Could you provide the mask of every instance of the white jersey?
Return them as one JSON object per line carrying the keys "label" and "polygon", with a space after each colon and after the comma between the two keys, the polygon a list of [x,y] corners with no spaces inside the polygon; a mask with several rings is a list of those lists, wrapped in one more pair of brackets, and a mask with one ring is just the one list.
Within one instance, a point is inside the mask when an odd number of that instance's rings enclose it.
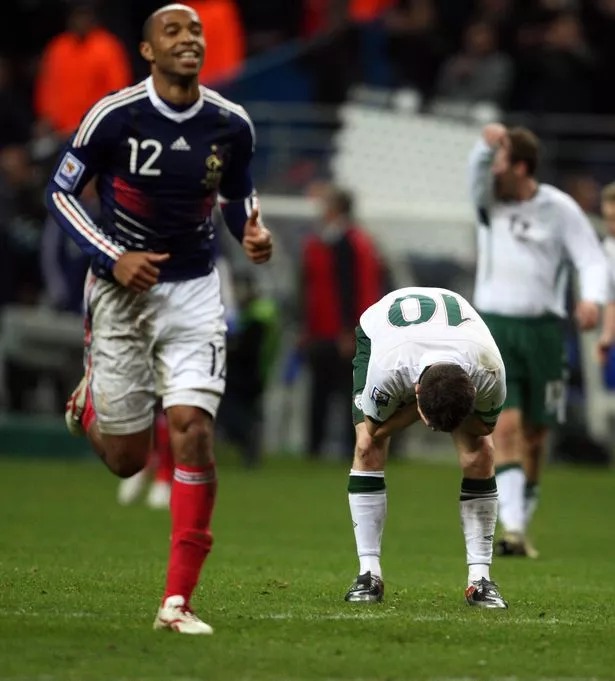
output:
{"label": "white jersey", "polygon": [[612,303],[615,302],[615,236],[607,236],[603,242],[604,251],[605,251],[609,265],[610,283],[608,301]]}
{"label": "white jersey", "polygon": [[477,390],[475,412],[485,423],[494,424],[501,409],[506,395],[504,363],[489,330],[474,308],[460,295],[446,289],[422,287],[406,287],[389,293],[363,313],[360,319],[360,326],[371,341],[371,349],[367,372],[366,384],[358,405],[365,415],[379,422],[385,421],[400,407],[415,400],[415,388],[423,371],[432,364],[442,362],[458,364],[467,372]]}
{"label": "white jersey", "polygon": [[577,203],[567,194],[548,184],[540,184],[534,197],[526,201],[498,202],[493,195],[493,180],[490,170],[495,150],[480,139],[470,154],[469,166],[470,188],[478,219],[478,263],[475,287],[474,304],[481,311],[516,317],[536,317],[552,313],[562,318],[566,315],[565,297],[569,273],[569,262],[573,264],[578,273],[581,299],[602,304],[606,303],[608,291],[608,265],[599,240],[591,224]]}

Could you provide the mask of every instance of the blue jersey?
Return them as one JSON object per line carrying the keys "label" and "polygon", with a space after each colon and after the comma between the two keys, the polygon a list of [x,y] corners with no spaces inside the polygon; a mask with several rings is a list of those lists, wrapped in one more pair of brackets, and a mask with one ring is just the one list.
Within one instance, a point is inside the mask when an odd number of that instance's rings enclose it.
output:
{"label": "blue jersey", "polygon": [[[185,280],[209,274],[214,258],[212,211],[218,199],[241,206],[241,219],[228,227],[240,241],[243,233],[243,221],[249,213],[254,190],[249,167],[254,148],[254,128],[245,110],[202,85],[199,99],[189,108],[179,111],[170,106],[158,96],[150,77],[136,85],[104,97],[88,111],[60,156],[47,188],[47,204],[52,215],[91,258],[94,274],[112,280],[112,267],[124,251],[144,250],[170,253],[170,259],[157,265],[161,271],[159,281]],[[101,207],[100,219],[94,222],[77,199],[83,188],[95,176]]]}

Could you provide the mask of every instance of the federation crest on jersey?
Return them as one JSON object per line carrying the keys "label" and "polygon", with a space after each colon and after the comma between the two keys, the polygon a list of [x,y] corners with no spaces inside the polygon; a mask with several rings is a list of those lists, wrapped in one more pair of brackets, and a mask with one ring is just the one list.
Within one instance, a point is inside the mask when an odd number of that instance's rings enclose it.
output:
{"label": "federation crest on jersey", "polygon": [[71,153],[67,152],[61,162],[55,175],[54,180],[58,185],[67,191],[73,191],[77,185],[85,169],[85,165]]}
{"label": "federation crest on jersey", "polygon": [[389,404],[390,399],[390,395],[376,387],[374,387],[371,394],[371,398],[376,405],[385,406]]}
{"label": "federation crest on jersey", "polygon": [[217,188],[220,182],[223,173],[224,161],[222,155],[222,151],[216,143],[211,146],[211,154],[206,158],[205,163],[206,170],[205,174],[205,178],[201,181],[209,191],[210,190]]}

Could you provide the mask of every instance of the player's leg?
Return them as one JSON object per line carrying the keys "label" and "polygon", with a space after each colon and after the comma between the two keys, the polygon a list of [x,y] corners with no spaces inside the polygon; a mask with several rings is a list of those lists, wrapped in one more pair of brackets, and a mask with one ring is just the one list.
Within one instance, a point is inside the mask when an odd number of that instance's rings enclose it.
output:
{"label": "player's leg", "polygon": [[526,443],[524,464],[526,479],[524,513],[525,528],[528,528],[538,504],[540,480],[543,466],[546,458],[546,452],[549,429],[545,426],[536,426],[527,424],[524,428],[525,445]]}
{"label": "player's leg", "polygon": [[[90,275],[86,283],[86,305],[88,310],[85,339],[85,375],[67,402],[66,421],[71,434],[85,434],[96,452],[113,473],[123,478],[131,477],[145,466],[151,439],[152,410],[155,401],[153,376],[148,361],[148,354],[151,338],[146,329],[140,329],[136,323],[136,298],[133,293],[114,284]],[[140,307],[147,301],[143,298],[139,302]]]}
{"label": "player's leg", "polygon": [[495,448],[495,467],[499,501],[499,522],[502,529],[502,538],[496,543],[496,553],[501,555],[524,554],[524,504],[525,474],[523,466],[524,441],[523,426],[527,400],[528,369],[525,338],[529,332],[525,320],[494,315],[486,314],[484,318],[491,331],[501,353],[506,369],[506,381],[507,395],[503,410],[497,422],[493,436]]}
{"label": "player's leg", "polygon": [[360,398],[365,385],[371,346],[369,339],[359,326],[356,335],[356,351],[353,363],[353,391],[352,416],[355,427],[355,444],[353,461],[348,480],[348,499],[359,561],[359,575],[346,594],[345,600],[353,602],[378,602],[382,600],[384,592],[381,563],[381,544],[387,509],[387,498],[384,471],[389,443],[389,438],[377,442],[369,435],[360,406]]}
{"label": "player's leg", "polygon": [[215,503],[217,487],[214,453],[214,421],[225,384],[224,378],[226,361],[225,326],[220,302],[218,274],[215,270],[211,275],[193,280],[159,285],[159,294],[165,301],[165,309],[158,317],[159,333],[155,356],[155,367],[159,391],[168,418],[170,439],[175,465],[171,493],[171,543],[165,591],[154,625],[158,628],[193,634],[210,634],[213,630],[192,613],[190,601],[199,578],[202,566],[212,546],[211,520]]}
{"label": "player's leg", "polygon": [[[526,532],[538,504],[538,496],[542,470],[545,461],[548,436],[551,428],[564,421],[566,402],[565,367],[566,362],[562,324],[558,318],[543,318],[536,323],[532,340],[532,352],[528,354],[531,370],[531,377],[527,410],[524,426],[524,456],[523,461],[526,478],[524,494],[524,528]],[[528,555],[537,556],[536,550],[527,543]],[[538,346],[541,350],[536,352]]]}
{"label": "player's leg", "polygon": [[492,436],[478,436],[466,433],[461,427],[452,434],[458,454],[462,475],[460,498],[460,514],[466,549],[466,559],[468,567],[467,587],[465,593],[468,604],[488,608],[507,608],[507,604],[500,594],[497,585],[491,580],[490,567],[492,562],[494,533],[497,519],[498,497],[494,466],[494,451]]}
{"label": "player's leg", "polygon": [[152,509],[169,509],[171,486],[173,480],[174,464],[173,454],[171,448],[168,421],[163,411],[158,409],[154,426],[154,446],[152,460],[152,467],[153,479],[146,498],[146,504]]}

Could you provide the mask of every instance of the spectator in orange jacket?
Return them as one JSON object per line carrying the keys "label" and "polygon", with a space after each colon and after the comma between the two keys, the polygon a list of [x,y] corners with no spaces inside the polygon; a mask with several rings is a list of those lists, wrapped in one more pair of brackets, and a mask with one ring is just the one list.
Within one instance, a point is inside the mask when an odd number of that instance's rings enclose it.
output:
{"label": "spectator in orange jacket", "polygon": [[89,3],[81,2],[72,7],[67,17],[66,30],[53,38],[44,48],[39,69],[35,80],[34,97],[35,110],[39,119],[50,126],[58,135],[67,136],[77,127],[82,116],[96,101],[111,91],[120,89],[130,84],[132,77],[128,54],[120,41],[111,33],[99,26],[94,8]]}
{"label": "spectator in orange jacket", "polygon": [[203,66],[199,75],[200,81],[206,85],[230,78],[236,75],[242,67],[245,55],[245,41],[244,32],[239,12],[234,0],[188,0],[186,4],[192,7],[198,14],[202,24],[206,41],[206,54]]}

